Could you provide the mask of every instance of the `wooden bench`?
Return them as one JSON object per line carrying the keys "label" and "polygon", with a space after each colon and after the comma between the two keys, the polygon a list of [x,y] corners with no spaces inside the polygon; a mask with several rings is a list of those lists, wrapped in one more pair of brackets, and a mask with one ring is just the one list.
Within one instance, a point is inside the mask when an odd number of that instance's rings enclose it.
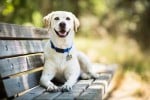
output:
{"label": "wooden bench", "polygon": [[108,85],[110,81],[112,78],[114,71],[107,71],[103,73],[101,73],[101,77],[99,79],[95,80],[92,79],[88,80],[80,80],[73,86],[73,90],[70,92],[58,92],[54,93],[46,92],[45,88],[44,88],[39,85],[39,81],[43,67],[44,60],[43,53],[43,49],[45,41],[48,40],[49,36],[46,31],[45,29],[32,27],[23,26],[11,24],[4,23],[0,23],[0,99],[6,99],[27,100],[33,100],[31,99],[38,100],[75,100],[73,99],[80,100],[101,100],[106,92],[107,92]]}

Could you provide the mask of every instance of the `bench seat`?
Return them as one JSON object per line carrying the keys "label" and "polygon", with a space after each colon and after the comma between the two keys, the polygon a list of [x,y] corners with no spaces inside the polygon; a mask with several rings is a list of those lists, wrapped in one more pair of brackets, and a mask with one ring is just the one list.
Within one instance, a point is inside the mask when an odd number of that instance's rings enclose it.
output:
{"label": "bench seat", "polygon": [[80,80],[73,86],[73,90],[69,92],[57,92],[53,93],[47,92],[44,88],[39,85],[39,82],[43,68],[44,61],[43,52],[43,48],[45,43],[49,38],[49,36],[46,30],[42,28],[30,27],[12,24],[2,23],[0,23],[0,90],[0,99],[5,99],[26,100],[101,100],[107,92],[108,87],[111,80],[115,72],[115,68],[112,70],[107,70],[103,72],[100,74],[100,78],[95,80],[94,79],[86,80]]}

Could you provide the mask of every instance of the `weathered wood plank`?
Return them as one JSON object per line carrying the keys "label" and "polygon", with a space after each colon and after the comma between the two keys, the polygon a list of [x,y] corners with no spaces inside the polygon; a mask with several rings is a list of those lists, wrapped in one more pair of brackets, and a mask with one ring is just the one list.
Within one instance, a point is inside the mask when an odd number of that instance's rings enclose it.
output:
{"label": "weathered wood plank", "polygon": [[27,26],[16,25],[14,24],[0,23],[0,38],[23,38],[34,39],[32,38],[39,39],[45,39],[49,38],[49,34],[48,34],[46,29],[40,28],[31,27]]}
{"label": "weathered wood plank", "polygon": [[102,100],[103,97],[107,91],[108,86],[113,74],[112,72],[107,72],[109,73],[105,72],[107,73],[102,73],[100,74],[100,78],[93,81],[89,86],[80,96],[75,99],[79,100]]}
{"label": "weathered wood plank", "polygon": [[59,96],[54,99],[55,100],[74,100],[76,96],[77,97],[80,93],[78,92],[74,93],[76,92],[64,92]]}
{"label": "weathered wood plank", "polygon": [[[45,92],[35,93],[38,91],[33,92],[29,92],[26,94],[18,98],[22,98],[21,100],[32,100],[30,99],[39,100],[102,100],[103,97],[106,92],[107,86],[112,77],[112,73],[108,72],[110,73],[103,73],[101,74],[99,79],[93,80],[94,79],[88,80],[80,80],[73,86],[73,90],[70,92],[59,92],[55,93]],[[17,100],[20,100],[20,99],[17,98]]]}
{"label": "weathered wood plank", "polygon": [[2,59],[0,59],[0,75],[3,79],[3,77],[7,77],[7,76],[11,75],[25,71],[30,70],[34,68],[37,68],[43,66],[44,61],[43,56],[42,54],[39,54],[37,55],[23,56],[10,58]]}
{"label": "weathered wood plank", "polygon": [[76,100],[102,100],[102,95],[103,93],[102,92],[104,88],[104,86],[100,84],[99,85],[95,84],[92,83],[81,95],[76,98]]}
{"label": "weathered wood plank", "polygon": [[73,87],[72,91],[69,92],[65,92],[55,98],[55,100],[73,100],[81,94],[82,92],[86,90],[89,85],[93,82],[93,79],[89,79],[91,80],[79,80]]}
{"label": "weathered wood plank", "polygon": [[[113,74],[112,72],[109,72],[109,73],[101,73],[100,78],[99,79],[97,79],[92,83],[93,87],[91,87],[92,88],[96,87],[96,86],[98,86],[102,88],[102,95],[104,95],[107,92],[108,87],[113,75]],[[90,88],[90,87],[89,88]]]}
{"label": "weathered wood plank", "polygon": [[102,100],[102,96],[101,89],[97,89],[99,90],[91,90],[93,91],[89,90],[91,91],[86,91],[82,93],[79,97],[76,98],[76,100]]}
{"label": "weathered wood plank", "polygon": [[78,100],[102,100],[102,96],[104,93],[104,86],[101,84],[96,84],[94,83],[95,81],[93,83],[89,85],[89,87],[85,90],[83,90],[85,91],[80,94],[82,95],[80,95],[75,99]]}
{"label": "weathered wood plank", "polygon": [[[37,97],[43,93],[44,93],[45,90],[46,92],[45,88],[39,86],[35,87],[35,88],[28,91],[28,92],[21,96],[14,99],[15,100],[32,100]],[[44,99],[39,99],[42,100]],[[36,100],[37,100],[37,99],[36,98]]]}
{"label": "weathered wood plank", "polygon": [[88,79],[90,80],[81,80],[76,83],[78,86],[78,84],[89,85],[95,80],[92,79]]}
{"label": "weathered wood plank", "polygon": [[60,92],[45,92],[39,96],[36,97],[32,100],[53,100],[62,93]]}
{"label": "weathered wood plank", "polygon": [[34,87],[38,85],[39,83],[40,78],[41,74],[41,71],[39,71],[34,73],[28,74],[27,74],[20,76],[7,79],[3,80],[3,82],[7,96],[9,97],[13,96],[18,93],[22,92],[26,90]]}
{"label": "weathered wood plank", "polygon": [[26,54],[30,53],[43,52],[43,44],[41,40],[0,40],[0,52],[1,50],[0,54],[0,58],[6,57],[8,56],[12,56]]}

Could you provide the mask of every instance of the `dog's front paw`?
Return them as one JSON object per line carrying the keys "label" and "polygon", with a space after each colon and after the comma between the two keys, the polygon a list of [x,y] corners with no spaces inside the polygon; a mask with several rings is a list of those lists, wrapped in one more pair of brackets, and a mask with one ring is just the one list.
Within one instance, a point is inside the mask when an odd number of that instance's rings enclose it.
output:
{"label": "dog's front paw", "polygon": [[62,91],[64,92],[68,92],[72,90],[72,86],[68,84],[64,84],[61,88]]}
{"label": "dog's front paw", "polygon": [[61,90],[56,86],[57,85],[52,84],[48,86],[47,91],[52,92],[57,92]]}

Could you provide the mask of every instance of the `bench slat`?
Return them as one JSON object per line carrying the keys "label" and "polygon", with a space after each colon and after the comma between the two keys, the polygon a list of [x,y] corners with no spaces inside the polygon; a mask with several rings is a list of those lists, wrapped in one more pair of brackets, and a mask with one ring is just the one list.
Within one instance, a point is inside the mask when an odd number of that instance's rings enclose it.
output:
{"label": "bench slat", "polygon": [[102,92],[104,88],[105,87],[101,84],[93,84],[93,83],[82,93],[80,93],[82,94],[75,99],[78,100],[102,100],[102,95],[103,93]]}
{"label": "bench slat", "polygon": [[0,76],[3,78],[8,76],[11,75],[25,71],[35,68],[37,68],[43,66],[44,61],[43,56],[42,54],[40,54],[36,55],[24,56],[9,58],[3,59],[0,59]]}
{"label": "bench slat", "polygon": [[108,87],[108,85],[112,77],[113,73],[114,72],[110,73],[111,72],[107,73],[108,72],[104,73],[101,73],[100,78],[93,81],[91,85],[79,96],[75,99],[78,100],[102,100],[102,99],[107,91]]}
{"label": "bench slat", "polygon": [[[15,98],[15,100],[32,100],[36,97],[45,92],[43,91],[46,91],[45,88],[38,86],[30,90],[26,93],[23,95],[19,97]],[[42,100],[42,99],[41,98],[41,100]]]}
{"label": "bench slat", "polygon": [[0,23],[0,38],[7,38],[5,39],[9,38],[7,39],[12,38],[16,38],[14,39],[18,38],[27,39],[25,38],[30,39],[45,39],[49,38],[49,34],[48,34],[46,29],[38,28],[27,26],[16,25],[14,24]]}
{"label": "bench slat", "polygon": [[102,96],[101,89],[99,89],[92,92],[90,91],[87,91],[83,93],[78,97],[77,96],[76,100],[102,100]]}
{"label": "bench slat", "polygon": [[28,74],[27,74],[17,77],[15,77],[3,80],[3,82],[7,96],[10,97],[16,95],[18,93],[22,92],[26,90],[34,87],[38,85],[39,83],[40,78],[41,74],[41,71],[39,71],[34,73]]}
{"label": "bench slat", "polygon": [[73,87],[72,91],[70,92],[65,92],[60,95],[54,99],[57,100],[73,100],[77,97],[85,90],[86,90],[86,88],[93,82],[92,78],[91,80],[81,80],[76,83]]}
{"label": "bench slat", "polygon": [[43,52],[43,45],[41,40],[0,40],[0,52],[1,50],[0,54],[0,58],[11,56],[21,55],[30,53],[34,53]]}
{"label": "bench slat", "polygon": [[[103,95],[106,93],[110,82],[113,75],[113,72],[108,72],[110,73],[101,73],[100,78],[95,80],[93,83],[93,86],[89,87],[89,89],[94,88],[97,86],[101,87],[102,89],[102,91],[101,91]],[[102,86],[99,86],[100,85]]]}
{"label": "bench slat", "polygon": [[[60,92],[51,92],[53,93],[49,92],[44,92],[44,93],[34,98],[33,100],[53,100],[62,93]],[[31,100],[31,99],[30,98],[30,100]]]}

